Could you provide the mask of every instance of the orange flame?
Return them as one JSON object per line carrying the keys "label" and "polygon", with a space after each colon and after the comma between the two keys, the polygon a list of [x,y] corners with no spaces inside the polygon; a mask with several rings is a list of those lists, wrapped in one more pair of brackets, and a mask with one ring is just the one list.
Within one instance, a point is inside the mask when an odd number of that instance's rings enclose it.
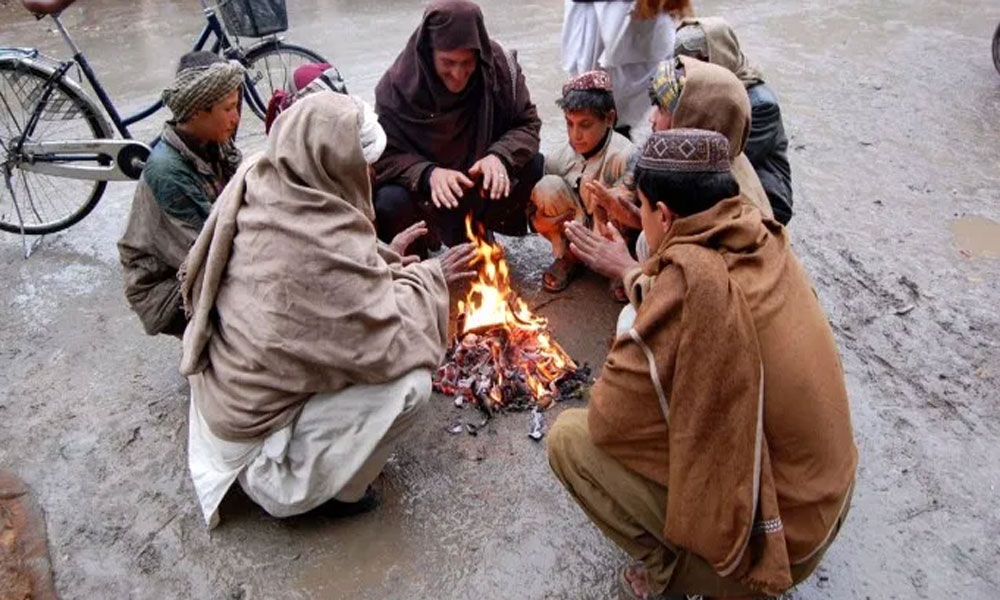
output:
{"label": "orange flame", "polygon": [[[466,298],[458,303],[458,309],[464,318],[461,333],[482,332],[496,328],[505,329],[513,342],[529,352],[533,359],[517,366],[536,401],[543,409],[550,404],[554,395],[554,382],[569,371],[577,369],[576,365],[564,350],[553,340],[547,329],[548,323],[545,318],[534,314],[510,287],[508,266],[505,260],[503,249],[480,238],[473,231],[470,219],[466,219],[466,235],[476,246],[479,268],[478,279],[474,281]],[[489,392],[490,400],[500,406],[503,373]],[[496,359],[500,359],[501,347],[493,346],[492,351]]]}

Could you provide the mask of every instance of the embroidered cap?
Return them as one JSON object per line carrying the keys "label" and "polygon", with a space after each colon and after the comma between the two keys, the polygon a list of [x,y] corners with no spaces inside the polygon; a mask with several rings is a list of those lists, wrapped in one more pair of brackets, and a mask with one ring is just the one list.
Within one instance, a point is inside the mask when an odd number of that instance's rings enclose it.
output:
{"label": "embroidered cap", "polygon": [[705,130],[682,128],[653,133],[649,138],[643,150],[638,163],[640,167],[654,171],[671,172],[693,172],[724,173],[730,171],[729,146],[727,138],[719,133]]}
{"label": "embroidered cap", "polygon": [[602,70],[593,70],[581,74],[573,78],[564,85],[562,89],[563,97],[572,90],[585,91],[590,90],[612,92],[612,87],[611,78],[607,72]]}

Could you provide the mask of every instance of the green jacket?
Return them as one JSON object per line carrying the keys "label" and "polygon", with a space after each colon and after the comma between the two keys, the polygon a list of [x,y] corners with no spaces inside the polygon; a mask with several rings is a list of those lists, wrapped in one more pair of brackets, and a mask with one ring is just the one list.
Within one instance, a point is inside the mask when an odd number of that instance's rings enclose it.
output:
{"label": "green jacket", "polygon": [[177,272],[198,235],[216,199],[240,163],[240,152],[231,144],[205,148],[202,154],[215,158],[211,163],[188,147],[169,123],[155,145],[136,189],[125,232],[117,245],[124,271],[126,299],[142,321],[145,331],[151,335],[162,333],[179,336],[183,334],[186,323],[181,300]]}

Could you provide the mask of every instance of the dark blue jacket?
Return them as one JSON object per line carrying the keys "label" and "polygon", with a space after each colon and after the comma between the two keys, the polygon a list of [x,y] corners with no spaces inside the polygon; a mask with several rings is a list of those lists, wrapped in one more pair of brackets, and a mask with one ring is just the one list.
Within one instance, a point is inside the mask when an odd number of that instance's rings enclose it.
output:
{"label": "dark blue jacket", "polygon": [[783,224],[787,224],[791,219],[793,202],[791,180],[791,170],[787,155],[788,144],[777,99],[770,89],[763,82],[750,87],[747,91],[751,105],[751,132],[744,152],[752,164],[768,197],[776,219]]}

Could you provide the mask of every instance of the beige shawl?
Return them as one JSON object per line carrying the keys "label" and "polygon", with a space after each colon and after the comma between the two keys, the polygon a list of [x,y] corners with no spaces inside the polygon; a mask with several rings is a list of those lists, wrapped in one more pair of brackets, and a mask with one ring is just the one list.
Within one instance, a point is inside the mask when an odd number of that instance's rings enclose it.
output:
{"label": "beige shawl", "polygon": [[768,219],[773,218],[773,210],[753,166],[743,152],[749,139],[751,120],[751,106],[745,89],[733,73],[720,66],[683,56],[679,58],[685,72],[685,82],[674,113],[671,127],[702,129],[719,132],[726,136],[729,142],[732,174],[740,186],[741,192]]}
{"label": "beige shawl", "polygon": [[416,368],[435,368],[444,354],[449,293],[439,264],[435,259],[403,268],[397,255],[378,247],[372,221],[371,189],[359,140],[360,110],[351,98],[326,91],[299,101],[279,117],[270,133],[268,150],[245,163],[221,196],[182,269],[182,297],[192,318],[185,334],[181,371],[190,377],[193,397],[214,435],[231,440],[261,438],[289,423],[312,394],[337,391],[356,383],[376,384],[391,381]]}
{"label": "beige shawl", "polygon": [[726,20],[720,17],[706,17],[704,18],[688,18],[684,19],[679,29],[689,26],[697,26],[701,28],[705,36],[709,62],[723,67],[734,73],[746,88],[763,82],[763,77],[760,71],[753,65],[749,61],[741,49],[737,36]]}

